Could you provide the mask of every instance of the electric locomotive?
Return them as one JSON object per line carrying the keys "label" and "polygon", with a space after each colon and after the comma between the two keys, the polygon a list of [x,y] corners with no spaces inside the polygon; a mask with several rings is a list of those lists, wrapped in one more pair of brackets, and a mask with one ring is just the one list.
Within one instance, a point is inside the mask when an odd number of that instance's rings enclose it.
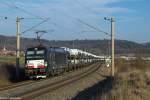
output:
{"label": "electric locomotive", "polygon": [[46,78],[47,76],[55,74],[63,70],[67,65],[67,55],[66,51],[62,48],[56,47],[49,48],[45,47],[31,47],[33,48],[29,48],[26,50],[25,57],[25,76],[27,76],[29,78]]}

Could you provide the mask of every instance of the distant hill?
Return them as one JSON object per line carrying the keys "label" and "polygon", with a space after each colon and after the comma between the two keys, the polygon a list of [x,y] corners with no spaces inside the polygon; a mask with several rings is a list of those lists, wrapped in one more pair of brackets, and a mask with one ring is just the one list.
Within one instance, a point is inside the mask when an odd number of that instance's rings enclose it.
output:
{"label": "distant hill", "polygon": [[[74,48],[76,48],[84,50],[88,50],[90,52],[97,54],[108,54],[109,50],[110,52],[109,44],[110,46],[110,41],[106,40],[74,40]],[[140,44],[135,42],[124,40],[116,40],[115,43],[115,47],[116,51],[114,51],[118,54],[122,54],[137,53],[146,54],[150,54],[150,43],[148,43]],[[0,48],[1,50],[4,46],[9,50],[16,50],[16,37],[12,36],[6,36],[0,35]],[[59,40],[59,41],[52,40],[50,41],[42,39],[41,41],[43,45],[47,46],[51,46],[66,47],[73,48],[73,41],[69,40],[63,41]],[[36,39],[30,38],[21,38],[21,49],[24,50],[28,47],[37,45],[38,43]]]}

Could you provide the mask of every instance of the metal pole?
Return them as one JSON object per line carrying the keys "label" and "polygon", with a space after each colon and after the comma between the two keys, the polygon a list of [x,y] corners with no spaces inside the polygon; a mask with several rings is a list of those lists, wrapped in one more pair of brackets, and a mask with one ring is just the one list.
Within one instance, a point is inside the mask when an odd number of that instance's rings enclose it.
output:
{"label": "metal pole", "polygon": [[74,48],[74,39],[73,41],[73,50]]}
{"label": "metal pole", "polygon": [[114,55],[115,51],[114,53],[114,42],[115,28],[115,18],[112,17],[111,20],[111,34],[112,48],[112,62],[111,60],[112,68],[112,75],[113,77],[115,73],[114,68],[115,67],[114,58],[115,58]]}
{"label": "metal pole", "polygon": [[20,53],[20,20],[18,16],[17,18],[16,24],[17,26],[16,39],[16,43],[17,41],[16,46],[17,44],[16,49],[17,47],[16,54],[16,77],[18,81],[19,79],[19,69],[20,63],[19,65]]}

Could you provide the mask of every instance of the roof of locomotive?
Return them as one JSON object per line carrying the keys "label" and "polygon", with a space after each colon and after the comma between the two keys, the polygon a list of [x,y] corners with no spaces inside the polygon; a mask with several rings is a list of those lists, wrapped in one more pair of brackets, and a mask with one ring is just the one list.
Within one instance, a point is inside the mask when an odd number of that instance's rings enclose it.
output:
{"label": "roof of locomotive", "polygon": [[42,46],[33,46],[35,47],[30,47],[25,50],[37,50],[46,49],[48,47]]}

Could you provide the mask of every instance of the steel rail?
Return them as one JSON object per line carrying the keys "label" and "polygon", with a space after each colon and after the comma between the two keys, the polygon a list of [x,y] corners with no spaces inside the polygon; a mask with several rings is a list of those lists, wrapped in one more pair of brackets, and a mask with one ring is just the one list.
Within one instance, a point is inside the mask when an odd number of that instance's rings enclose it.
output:
{"label": "steel rail", "polygon": [[96,66],[92,67],[89,69],[83,72],[78,74],[71,77],[66,78],[62,80],[48,84],[40,87],[31,91],[25,92],[21,94],[17,95],[14,96],[16,97],[20,97],[21,99],[28,100],[38,97],[49,92],[51,92],[55,90],[65,86],[72,83],[76,82],[76,81],[81,79],[93,73],[98,70],[101,66],[103,64],[98,64],[100,63],[96,64]]}

